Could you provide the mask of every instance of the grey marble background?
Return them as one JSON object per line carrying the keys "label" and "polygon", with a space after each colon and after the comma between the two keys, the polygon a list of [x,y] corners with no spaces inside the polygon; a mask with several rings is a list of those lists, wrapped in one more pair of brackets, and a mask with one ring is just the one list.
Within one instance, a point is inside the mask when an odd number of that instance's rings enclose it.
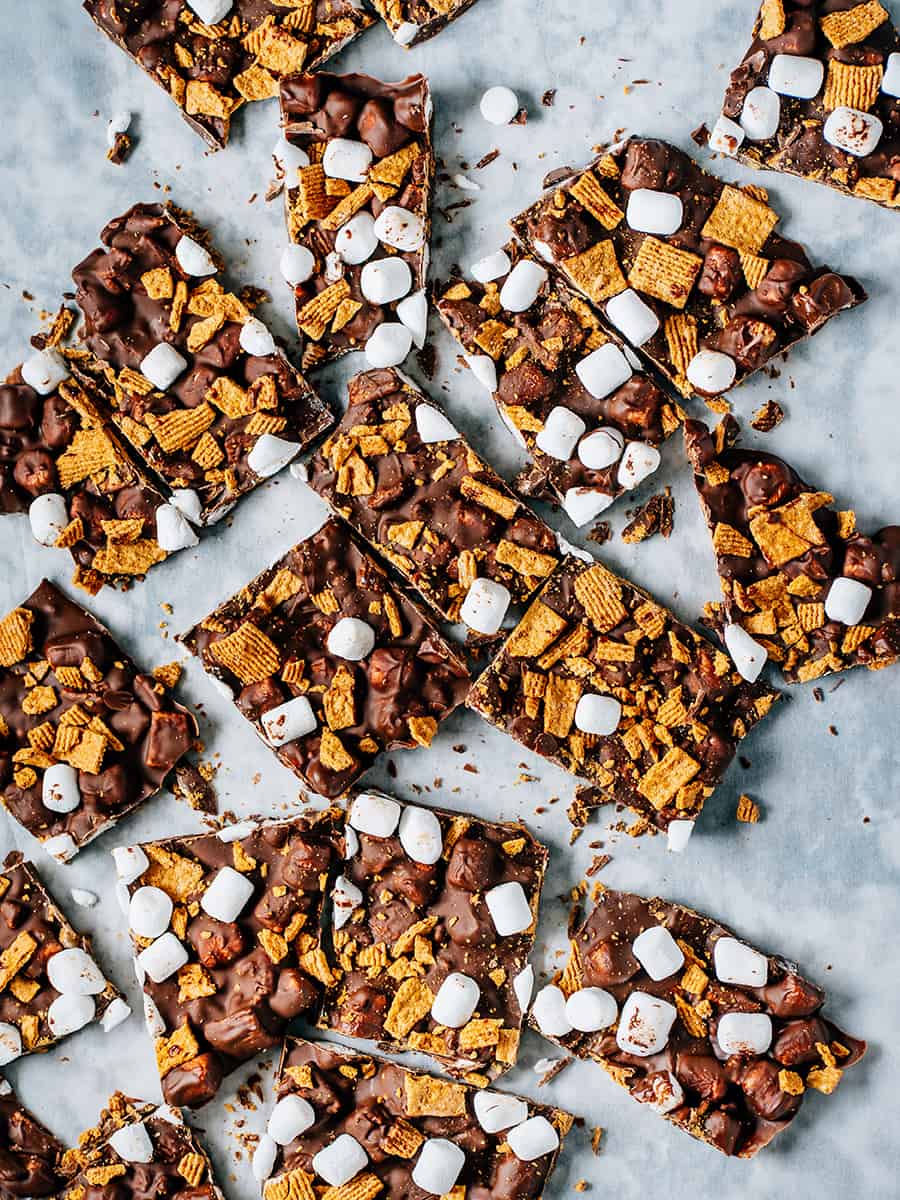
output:
{"label": "grey marble background", "polygon": [[[830,990],[832,1017],[871,1042],[869,1055],[830,1098],[811,1094],[790,1131],[752,1163],[725,1160],[633,1103],[597,1069],[577,1063],[538,1093],[534,1064],[554,1049],[531,1033],[505,1086],[567,1106],[586,1120],[572,1135],[548,1196],[568,1195],[578,1179],[619,1200],[677,1195],[823,1198],[897,1196],[900,951],[900,819],[897,802],[899,670],[849,673],[821,705],[802,687],[744,744],[751,766],[735,766],[706,811],[686,855],[668,856],[662,840],[623,838],[597,818],[573,849],[564,812],[575,784],[466,712],[447,723],[431,751],[394,755],[397,791],[490,816],[526,818],[553,849],[536,964],[550,971],[560,966],[568,890],[582,878],[598,838],[614,859],[601,878],[609,885],[665,895],[708,910],[761,946],[793,957]],[[73,266],[94,244],[104,222],[134,202],[168,195],[209,224],[237,279],[270,288],[274,299],[266,314],[278,333],[292,337],[291,309],[276,267],[284,237],[280,205],[263,202],[278,119],[275,101],[241,112],[229,150],[210,155],[160,91],[94,29],[76,0],[2,1],[0,157],[0,304],[5,372],[18,362],[43,310],[54,310]],[[450,176],[497,146],[502,154],[488,169],[467,172],[482,186],[477,194],[441,186],[437,206],[472,199],[450,222],[436,212],[434,259],[439,273],[498,246],[506,219],[535,196],[545,171],[587,161],[592,147],[622,130],[666,137],[691,150],[690,130],[716,115],[728,72],[748,42],[755,0],[483,0],[438,39],[404,55],[381,28],[368,33],[338,63],[394,79],[418,68],[429,74],[435,94],[437,149]],[[815,258],[857,275],[871,292],[869,305],[834,322],[771,380],[759,377],[733,395],[738,415],[748,416],[770,395],[786,406],[787,421],[763,440],[857,513],[863,530],[900,520],[897,465],[900,446],[897,316],[900,287],[900,216],[783,177],[765,177],[789,235],[808,242]],[[316,507],[305,487],[284,474],[251,496],[199,549],[178,555],[127,596],[105,592],[91,604],[140,662],[151,666],[176,656],[166,638],[188,627],[316,524]],[[137,1016],[108,1036],[88,1029],[48,1055],[21,1060],[8,1072],[25,1098],[60,1135],[72,1138],[91,1121],[114,1086],[148,1098],[159,1095],[151,1047]],[[679,445],[672,441],[659,474],[640,493],[671,483],[677,502],[674,536],[632,548],[614,539],[601,554],[691,621],[718,589],[708,542]],[[40,863],[64,904],[72,885],[92,889],[103,898],[90,912],[67,905],[78,924],[94,933],[103,964],[137,1006],[127,935],[112,895],[111,845],[198,829],[197,815],[166,794],[66,866]],[[297,784],[191,664],[180,688],[184,699],[200,706],[207,755],[217,758],[220,806],[239,814],[287,812],[299,803]],[[440,367],[434,385],[454,419],[509,476],[518,454],[477,384],[457,367],[453,343],[434,325]],[[263,1127],[264,1115],[235,1105],[236,1076],[195,1122],[204,1130],[230,1200],[258,1195],[238,1139]],[[45,575],[67,584],[69,558],[33,544],[24,517],[0,523],[0,612],[22,600]],[[478,115],[480,93],[495,82],[512,85],[530,109],[528,126],[495,130]],[[125,168],[105,162],[105,120],[122,107],[135,111],[138,146]],[[736,824],[733,812],[741,790],[758,800],[765,816],[756,827]],[[35,845],[0,811],[0,849]],[[339,365],[321,380],[332,399],[347,372]],[[600,1157],[591,1155],[588,1131],[605,1128]],[[557,87],[555,107],[541,107],[540,96]],[[718,168],[731,179],[742,174],[727,162]],[[384,763],[369,778],[389,782]]]}

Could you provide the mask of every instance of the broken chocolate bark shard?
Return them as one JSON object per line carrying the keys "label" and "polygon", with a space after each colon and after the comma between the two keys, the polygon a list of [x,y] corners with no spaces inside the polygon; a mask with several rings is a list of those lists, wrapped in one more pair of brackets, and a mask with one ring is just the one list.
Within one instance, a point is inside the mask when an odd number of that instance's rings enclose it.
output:
{"label": "broken chocolate bark shard", "polygon": [[476,0],[371,0],[373,7],[386,24],[394,40],[403,47],[411,47],[433,37],[473,6]]}
{"label": "broken chocolate bark shard", "polygon": [[42,1198],[57,1195],[62,1185],[59,1163],[65,1148],[18,1099],[8,1081],[0,1076],[0,1200],[21,1200],[25,1197]]}

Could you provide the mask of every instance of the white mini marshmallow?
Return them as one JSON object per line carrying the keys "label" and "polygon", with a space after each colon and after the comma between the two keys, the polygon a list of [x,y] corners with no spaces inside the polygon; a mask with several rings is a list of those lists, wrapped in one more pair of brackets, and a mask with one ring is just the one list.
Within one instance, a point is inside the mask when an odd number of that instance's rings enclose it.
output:
{"label": "white mini marshmallow", "polygon": [[315,1111],[308,1101],[299,1096],[291,1094],[280,1099],[273,1109],[267,1123],[266,1133],[277,1145],[286,1146],[312,1126],[316,1119]]}
{"label": "white mini marshmallow", "polygon": [[129,927],[131,932],[142,938],[154,939],[162,934],[168,928],[173,912],[173,903],[169,896],[162,889],[152,886],[141,886],[132,894],[129,907]]}
{"label": "white mini marshmallow", "polygon": [[400,322],[384,322],[373,331],[365,346],[366,363],[372,368],[379,369],[400,365],[408,356],[412,348],[413,340],[412,332]]}
{"label": "white mini marshmallow", "polygon": [[645,1101],[650,1108],[663,1115],[680,1106],[684,1100],[684,1092],[678,1080],[671,1071],[654,1073],[646,1078],[653,1095],[653,1099]]}
{"label": "white mini marshmallow", "polygon": [[359,853],[360,845],[359,839],[357,833],[349,824],[345,824],[344,837],[345,844],[344,857],[347,860],[353,859]]}
{"label": "white mini marshmallow", "polygon": [[144,1124],[140,1121],[120,1128],[109,1136],[108,1141],[119,1157],[126,1162],[145,1163],[152,1161],[154,1151],[152,1142]]}
{"label": "white mini marshmallow", "polygon": [[452,1141],[444,1138],[428,1138],[422,1147],[412,1173],[412,1180],[415,1185],[427,1193],[437,1196],[445,1196],[451,1192],[465,1164],[466,1159],[465,1152]]}
{"label": "white mini marshmallow", "polygon": [[132,1014],[132,1009],[121,997],[115,997],[103,1013],[100,1023],[104,1033],[108,1033],[128,1019]]}
{"label": "white mini marshmallow", "polygon": [[262,714],[260,718],[267,739],[272,746],[280,746],[313,732],[318,726],[317,719],[310,703],[306,696],[298,696]]}
{"label": "white mini marshmallow", "polygon": [[532,1009],[532,1015],[542,1033],[548,1037],[561,1037],[571,1032],[574,1027],[566,1014],[566,997],[558,986],[550,984],[540,989],[535,997]]}
{"label": "white mini marshmallow", "polygon": [[210,916],[217,920],[227,923],[234,922],[246,906],[253,894],[254,888],[253,882],[245,875],[226,864],[221,867],[201,898],[200,906]]}
{"label": "white mini marshmallow", "polygon": [[431,1008],[431,1016],[439,1024],[451,1028],[460,1028],[467,1023],[476,1009],[480,998],[480,989],[476,981],[464,974],[457,972],[451,972],[442,983],[433,1001]]}
{"label": "white mini marshmallow", "polygon": [[62,994],[87,995],[95,995],[103,992],[107,983],[95,960],[81,948],[71,947],[57,952],[48,959],[46,966],[48,980],[54,989]]}
{"label": "white mini marshmallow", "polygon": [[348,1134],[342,1133],[311,1158],[313,1171],[320,1176],[332,1187],[341,1187],[361,1171],[368,1163],[368,1156],[365,1150],[355,1138]]}
{"label": "white mini marshmallow", "polygon": [[569,517],[575,525],[580,527],[588,523],[611,506],[615,499],[612,495],[586,487],[574,487],[567,489],[563,501],[563,507]]}
{"label": "white mini marshmallow", "polygon": [[578,459],[591,470],[602,470],[618,461],[624,448],[624,436],[614,427],[602,427],[585,436],[578,445]]}
{"label": "white mini marshmallow", "polygon": [[361,141],[338,138],[333,138],[328,142],[322,160],[322,166],[325,174],[333,178],[339,178],[354,182],[364,182],[373,158],[373,153],[367,144]]}
{"label": "white mini marshmallow", "polygon": [[630,228],[639,232],[665,236],[673,234],[680,228],[683,220],[683,203],[680,196],[676,194],[647,188],[637,188],[630,192],[626,210],[626,221]]}
{"label": "white mini marshmallow", "polygon": [[487,355],[476,355],[464,354],[464,359],[478,382],[488,391],[492,393],[496,391],[498,382],[495,362]]}
{"label": "white mini marshmallow", "polygon": [[278,1153],[278,1145],[272,1137],[264,1132],[259,1138],[251,1160],[251,1169],[255,1180],[261,1183],[266,1181],[272,1173]]}
{"label": "white mini marshmallow", "polygon": [[534,1161],[556,1150],[560,1145],[558,1132],[545,1116],[538,1115],[530,1118],[510,1130],[506,1136],[506,1141],[516,1157],[525,1162]]}
{"label": "white mini marshmallow", "polygon": [[337,621],[327,636],[326,645],[329,653],[336,657],[349,661],[360,661],[366,658],[374,648],[376,640],[375,630],[365,621],[354,617],[343,617]]}
{"label": "white mini marshmallow", "polygon": [[286,440],[269,433],[263,433],[256,441],[247,457],[247,464],[254,473],[263,478],[268,478],[282,470],[299,452],[300,446],[297,442]]}
{"label": "white mini marshmallow", "polygon": [[594,398],[603,399],[629,380],[634,371],[621,349],[612,342],[607,342],[576,364],[576,374],[584,387]]}
{"label": "white mini marshmallow", "polygon": [[764,1013],[728,1012],[720,1018],[716,1031],[716,1040],[722,1053],[728,1056],[733,1054],[762,1055],[768,1050],[772,1042],[773,1030],[771,1018]]}
{"label": "white mini marshmallow", "polygon": [[209,25],[214,25],[221,21],[232,9],[232,0],[189,0],[190,6],[204,24]]}
{"label": "white mini marshmallow", "polygon": [[121,912],[127,917],[130,905],[130,894],[127,885],[121,881],[117,881],[115,885],[115,896]]}
{"label": "white mini marshmallow", "polygon": [[606,308],[606,315],[623,335],[635,346],[642,346],[659,331],[660,323],[656,313],[633,289],[629,288],[608,300]]}
{"label": "white mini marshmallow", "polygon": [[251,821],[243,821],[223,827],[215,831],[216,838],[227,845],[252,835],[258,829],[258,823]]}
{"label": "white mini marshmallow", "polygon": [[485,892],[484,898],[497,934],[501,937],[511,936],[524,932],[532,925],[534,918],[527,896],[521,884],[515,880],[494,886]]}
{"label": "white mini marshmallow", "polygon": [[199,542],[199,538],[180,509],[172,503],[163,503],[155,513],[157,541],[161,549],[169,553],[196,546]]}
{"label": "white mini marshmallow", "polygon": [[70,893],[73,902],[81,907],[92,908],[98,903],[99,899],[97,894],[89,890],[78,888],[71,888]]}
{"label": "white mini marshmallow", "polygon": [[882,92],[893,97],[900,97],[900,53],[894,52],[889,55],[887,59],[881,85]]}
{"label": "white mini marshmallow", "polygon": [[473,1096],[473,1107],[476,1118],[484,1131],[490,1134],[501,1132],[523,1122],[528,1116],[528,1107],[525,1101],[517,1097],[496,1092],[484,1090],[475,1092]]}
{"label": "white mini marshmallow", "polygon": [[78,852],[78,847],[70,834],[62,833],[46,839],[41,842],[43,850],[51,857],[60,862],[69,862]]}
{"label": "white mini marshmallow", "polygon": [[482,117],[491,124],[499,126],[509,125],[516,116],[519,110],[519,103],[517,95],[510,88],[503,86],[494,86],[485,91],[480,102],[480,109]]}
{"label": "white mini marshmallow", "polygon": [[669,977],[684,965],[684,954],[669,930],[664,925],[653,925],[641,932],[632,942],[632,953],[653,981],[660,981]]}
{"label": "white mini marshmallow", "polygon": [[825,600],[825,612],[827,619],[851,626],[860,623],[867,609],[872,596],[872,589],[859,581],[845,577],[837,577],[832,584]]}
{"label": "white mini marshmallow", "polygon": [[146,1028],[150,1036],[155,1038],[161,1036],[165,1033],[165,1023],[159,1010],[154,1000],[150,996],[144,993],[144,1018]]}
{"label": "white mini marshmallow", "polygon": [[423,443],[430,444],[445,441],[451,441],[459,438],[459,432],[444,414],[429,404],[418,404],[415,409],[415,421],[418,434]]}
{"label": "white mini marshmallow", "polygon": [[419,214],[397,205],[388,205],[381,212],[375,222],[374,231],[379,241],[404,253],[410,253],[419,250],[424,244],[426,233],[425,222]]}
{"label": "white mini marshmallow", "polygon": [[19,1029],[10,1023],[0,1022],[0,1066],[4,1066],[18,1058],[22,1054],[23,1045]]}
{"label": "white mini marshmallow", "polygon": [[407,805],[403,810],[399,825],[399,836],[402,847],[408,856],[417,863],[428,866],[432,865],[439,860],[443,851],[443,837],[440,822],[433,811],[414,805]]}
{"label": "white mini marshmallow", "polygon": [[138,968],[157,983],[163,982],[188,962],[189,957],[185,948],[173,933],[166,932],[138,955],[136,962]]}
{"label": "white mini marshmallow", "polygon": [[725,116],[720,116],[716,122],[709,136],[708,147],[712,151],[732,156],[736,155],[746,135],[740,125]]}
{"label": "white mini marshmallow", "polygon": [[614,697],[587,692],[580,697],[576,706],[574,721],[577,728],[584,733],[600,736],[607,736],[615,732],[621,719],[622,709],[621,703]]}
{"label": "white mini marshmallow", "polygon": [[160,391],[168,389],[188,367],[188,363],[180,353],[169,343],[163,342],[155,346],[143,359],[140,364],[140,371],[151,384]]}
{"label": "white mini marshmallow", "polygon": [[633,489],[658,469],[660,462],[660,451],[655,447],[641,441],[633,441],[626,444],[617,473],[618,484],[626,489]]}
{"label": "white mini marshmallow", "polygon": [[370,213],[364,211],[356,214],[339,229],[335,236],[335,250],[343,261],[351,265],[358,265],[367,261],[377,249],[379,241],[375,231],[375,221]]}
{"label": "white mini marshmallow", "polygon": [[135,845],[114,848],[111,853],[114,861],[117,877],[121,883],[130,883],[137,879],[149,866],[149,860],[145,852],[140,846]]}
{"label": "white mini marshmallow", "polygon": [[355,884],[343,875],[339,875],[335,881],[332,893],[332,910],[334,929],[339,930],[348,922],[353,912],[363,903],[363,893]]}
{"label": "white mini marshmallow", "polygon": [[780,122],[781,102],[779,94],[770,87],[759,86],[752,89],[745,98],[740,118],[740,123],[750,141],[764,141],[773,137],[777,131]]}
{"label": "white mini marshmallow", "polygon": [[530,1005],[534,984],[534,970],[531,964],[527,964],[516,976],[513,981],[513,990],[522,1014],[526,1013]]}
{"label": "white mini marshmallow", "polygon": [[715,350],[701,349],[693,357],[688,365],[686,373],[689,382],[700,392],[706,394],[716,394],[726,391],[733,383],[736,376],[736,363],[729,355]]}
{"label": "white mini marshmallow", "polygon": [[507,588],[499,582],[484,578],[478,578],[470,585],[460,611],[461,620],[474,631],[486,636],[492,636],[498,632],[511,602],[511,596]]}
{"label": "white mini marshmallow", "polygon": [[52,348],[38,351],[27,358],[21,368],[22,378],[32,389],[42,396],[51,394],[69,374],[68,368],[65,361],[60,353]]}
{"label": "white mini marshmallow", "polygon": [[583,419],[565,406],[557,405],[549,413],[543,427],[537,435],[535,441],[538,448],[550,457],[565,462],[571,458],[576,445],[581,437],[585,434],[587,427]]}
{"label": "white mini marshmallow", "polygon": [[821,60],[797,55],[777,54],[772,60],[769,71],[768,86],[777,93],[802,99],[810,99],[816,96],[821,88],[824,78],[824,65]]}
{"label": "white mini marshmallow", "polygon": [[133,957],[133,966],[135,977],[139,987],[143,987],[146,977],[146,972],[138,956]]}
{"label": "white mini marshmallow", "polygon": [[513,268],[500,291],[500,305],[509,312],[517,313],[526,311],[535,301],[548,278],[546,269],[529,259],[523,259]]}
{"label": "white mini marshmallow", "polygon": [[178,1126],[184,1126],[184,1121],[179,1109],[167,1104],[162,1104],[155,1109],[152,1116],[168,1123]]}
{"label": "white mini marshmallow", "polygon": [[565,1010],[566,1019],[574,1029],[583,1032],[596,1032],[609,1027],[615,1023],[618,1015],[618,1005],[611,993],[600,987],[584,987],[572,993],[566,1001]]}
{"label": "white mini marshmallow", "polygon": [[694,820],[678,819],[670,822],[667,828],[667,851],[679,854],[685,850],[694,830]]}
{"label": "white mini marshmallow", "polygon": [[175,248],[175,257],[185,274],[196,277],[206,277],[216,273],[217,265],[213,257],[207,249],[193,239],[185,235],[181,237]]}
{"label": "white mini marshmallow", "polygon": [[170,501],[188,520],[195,524],[201,524],[202,508],[202,503],[198,494],[193,488],[179,488],[172,491]]}
{"label": "white mini marshmallow", "polygon": [[630,994],[623,1005],[616,1034],[616,1042],[621,1051],[640,1057],[648,1057],[662,1050],[666,1045],[677,1011],[673,1005],[662,999],[641,991],[635,991]]}
{"label": "white mini marshmallow", "polygon": [[252,315],[241,327],[239,339],[241,348],[249,355],[255,357],[267,357],[273,355],[276,351],[276,345],[273,335],[262,321]]}
{"label": "white mini marshmallow", "polygon": [[882,121],[875,114],[841,105],[829,114],[824,126],[823,135],[828,144],[856,157],[864,157],[873,153],[881,139],[884,127]]}
{"label": "white mini marshmallow", "polygon": [[118,136],[127,132],[131,125],[132,121],[132,113],[126,110],[121,110],[114,113],[108,121],[106,131],[106,138],[107,144],[110,149],[114,148]]}
{"label": "white mini marshmallow", "polygon": [[720,982],[749,987],[764,987],[768,979],[768,961],[766,956],[732,937],[726,936],[718,939],[714,945],[713,957],[716,976]]}
{"label": "white mini marshmallow", "polygon": [[287,283],[293,287],[305,282],[311,277],[315,268],[315,257],[307,247],[293,244],[284,248],[280,256],[279,265],[280,272]]}
{"label": "white mini marshmallow", "polygon": [[403,21],[391,29],[392,36],[395,42],[402,47],[406,47],[410,46],[418,34],[420,27],[415,22]]}
{"label": "white mini marshmallow", "polygon": [[81,802],[81,796],[78,784],[78,771],[70,765],[56,762],[45,770],[42,785],[42,803],[50,812],[67,813],[77,809]]}
{"label": "white mini marshmallow", "polygon": [[419,290],[405,298],[397,305],[396,313],[402,324],[410,331],[415,345],[420,349],[424,347],[427,335],[428,313],[428,301],[424,290]]}
{"label": "white mini marshmallow", "polygon": [[285,172],[294,171],[309,165],[309,155],[300,147],[295,145],[282,136],[276,142],[272,151],[272,155],[276,162]]}
{"label": "white mini marshmallow", "polygon": [[768,656],[766,649],[739,625],[735,623],[729,623],[724,627],[723,636],[726,648],[733,660],[737,671],[744,680],[753,683],[759,677]]}
{"label": "white mini marshmallow", "polygon": [[29,518],[32,535],[39,544],[50,547],[54,546],[59,536],[69,523],[69,517],[65,498],[59,493],[46,493],[35,498],[29,506]]}
{"label": "white mini marshmallow", "polygon": [[61,994],[51,1003],[47,1011],[47,1020],[52,1034],[59,1039],[81,1029],[95,1019],[96,1005],[92,995]]}
{"label": "white mini marshmallow", "polygon": [[378,793],[360,793],[353,799],[348,818],[349,824],[357,831],[379,838],[387,838],[393,836],[401,817],[401,806],[396,800]]}
{"label": "white mini marshmallow", "polygon": [[470,274],[478,282],[484,284],[491,282],[508,274],[511,268],[511,264],[509,256],[505,250],[501,249],[480,259],[470,266]]}

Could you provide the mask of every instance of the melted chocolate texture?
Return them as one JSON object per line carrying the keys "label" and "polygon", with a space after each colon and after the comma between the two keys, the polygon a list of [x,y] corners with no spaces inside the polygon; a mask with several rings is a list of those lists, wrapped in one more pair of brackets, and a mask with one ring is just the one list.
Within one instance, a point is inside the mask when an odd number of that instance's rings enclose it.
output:
{"label": "melted chocolate texture", "polygon": [[62,1181],[59,1172],[59,1161],[64,1148],[17,1099],[9,1084],[0,1079],[0,1200],[26,1200],[33,1197],[47,1197],[58,1193]]}
{"label": "melted chocolate texture", "polygon": [[[437,12],[429,0],[372,0],[373,6],[395,36],[398,30],[404,30],[403,44],[407,46],[416,45],[434,36],[446,28],[449,23],[459,17],[474,4],[476,0],[446,0],[440,5],[441,11]],[[414,23],[418,28],[413,40],[407,40],[406,32],[403,28],[406,23]]]}

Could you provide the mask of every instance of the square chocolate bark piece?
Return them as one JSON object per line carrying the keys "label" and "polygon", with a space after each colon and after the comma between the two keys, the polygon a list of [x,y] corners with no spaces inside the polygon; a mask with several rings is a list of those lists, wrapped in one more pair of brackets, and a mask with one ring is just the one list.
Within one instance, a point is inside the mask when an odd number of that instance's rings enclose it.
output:
{"label": "square chocolate bark piece", "polygon": [[405,47],[416,45],[436,35],[474,4],[476,0],[371,0],[372,5],[385,23],[395,41]]}
{"label": "square chocolate bark piece", "polygon": [[711,133],[703,132],[710,148],[729,155],[754,168],[764,168],[809,179],[849,195],[860,196],[888,208],[896,208],[900,155],[900,140],[896,133],[900,110],[900,34],[880,0],[838,0],[763,0],[753,31],[753,41],[739,66],[732,73],[720,116]]}
{"label": "square chocolate bark piece", "polygon": [[210,524],[222,519],[240,497],[280,470],[307,445],[334,424],[329,410],[286,357],[262,322],[252,315],[253,294],[228,292],[217,277],[221,263],[209,246],[209,235],[173,205],[136,205],[101,232],[102,245],[75,268],[76,299],[84,315],[86,344],[91,353],[79,367],[106,395],[107,416],[172,492],[173,502],[195,524]]}
{"label": "square chocolate bark piece", "polygon": [[434,161],[431,139],[432,103],[427,78],[416,74],[399,83],[385,83],[367,76],[318,73],[287,78],[281,86],[281,106],[286,144],[281,152],[288,233],[292,244],[282,257],[281,272],[294,291],[297,323],[304,347],[303,368],[319,365],[353,350],[367,349],[371,365],[397,365],[405,359],[413,344],[424,346],[427,321],[426,283]]}
{"label": "square chocolate bark piece", "polygon": [[863,1057],[867,1043],[846,1035],[823,1014],[826,992],[802,976],[794,962],[753,949],[715,920],[671,901],[601,889],[596,906],[571,940],[569,962],[559,978],[535,995],[531,1025],[570,1054],[597,1062],[615,1082],[689,1134],[729,1156],[751,1158],[793,1121],[809,1089],[830,1095],[839,1084],[843,1071]]}
{"label": "square chocolate bark piece", "polygon": [[7,1079],[0,1077],[0,1190],[0,1200],[21,1200],[25,1197],[39,1198],[55,1196],[63,1185],[59,1165],[65,1147],[21,1104]]}
{"label": "square chocolate bark piece", "polygon": [[167,775],[191,747],[199,729],[191,712],[176,702],[164,684],[141,670],[127,657],[104,626],[45,579],[29,598],[0,621],[0,785],[5,808],[53,857],[63,862],[159,790]]}
{"label": "square chocolate bark piece", "polygon": [[551,263],[685,395],[718,396],[824,326],[835,314],[867,299],[858,281],[813,264],[802,247],[774,232],[780,218],[760,185],[730,185],[709,173],[675,146],[653,139],[632,138],[598,157],[588,168],[553,186],[543,198],[513,221],[513,229],[530,248]]}
{"label": "square chocolate bark piece", "polygon": [[680,621],[644,591],[600,565],[569,557],[546,584],[496,657],[471,690],[466,704],[531,750],[594,785],[569,811],[574,823],[584,825],[588,808],[614,802],[635,810],[646,824],[668,832],[670,849],[682,849],[705,802],[720,781],[743,737],[766,715],[778,695],[773,689],[741,680],[730,657]]}
{"label": "square chocolate bark piece", "polygon": [[504,1093],[485,1091],[411,1070],[375,1055],[356,1052],[339,1045],[291,1038],[285,1043],[277,1090],[278,1100],[256,1153],[260,1176],[271,1175],[264,1187],[264,1200],[286,1200],[291,1196],[311,1197],[327,1185],[325,1194],[338,1198],[385,1196],[385,1200],[401,1200],[412,1195],[489,1196],[502,1200],[526,1196],[538,1200],[544,1193],[574,1117],[564,1111]]}
{"label": "square chocolate bark piece", "polygon": [[359,792],[349,804],[346,862],[332,892],[329,960],[336,983],[327,992],[320,1028],[345,1035],[376,1040],[391,1052],[415,1050],[434,1056],[449,1073],[483,1083],[498,1076],[516,1062],[524,1008],[534,974],[527,961],[533,948],[536,919],[548,853],[523,824],[485,822],[463,814],[405,804],[381,793]]}
{"label": "square chocolate bark piece", "polygon": [[445,620],[463,621],[475,632],[489,637],[497,633],[510,604],[523,604],[557,564],[560,557],[554,533],[528,509],[491,467],[482,460],[434,402],[426,397],[395,369],[364,372],[350,381],[348,408],[337,429],[317,453],[310,466],[310,485],[406,578]]}
{"label": "square chocolate bark piece", "polygon": [[685,423],[685,442],[701,504],[711,535],[725,601],[708,606],[708,613],[746,678],[757,678],[767,657],[778,664],[788,683],[808,682],[861,664],[875,670],[894,664],[900,653],[900,526],[886,526],[870,536],[858,531],[854,511],[835,509],[833,496],[806,483],[789,464],[769,452],[735,446],[738,424],[729,417],[712,431],[698,420]]}
{"label": "square chocolate bark piece", "polygon": [[262,2],[258,0],[129,0],[84,0],[83,6],[98,27],[171,96],[190,126],[215,150],[228,143],[232,115],[245,103],[276,97],[280,78],[302,70],[315,70],[375,22],[357,0],[312,0],[308,3]]}
{"label": "square chocolate bark piece", "polygon": [[[23,1055],[44,1050],[97,1019],[105,1031],[113,1029],[132,1013],[116,987],[106,979],[92,956],[91,940],[73,928],[42,882],[32,864],[23,861],[0,870],[0,1062],[1,1066]],[[0,1146],[2,1142],[3,1099],[0,1095]],[[0,1171],[0,1195],[5,1181]]]}

